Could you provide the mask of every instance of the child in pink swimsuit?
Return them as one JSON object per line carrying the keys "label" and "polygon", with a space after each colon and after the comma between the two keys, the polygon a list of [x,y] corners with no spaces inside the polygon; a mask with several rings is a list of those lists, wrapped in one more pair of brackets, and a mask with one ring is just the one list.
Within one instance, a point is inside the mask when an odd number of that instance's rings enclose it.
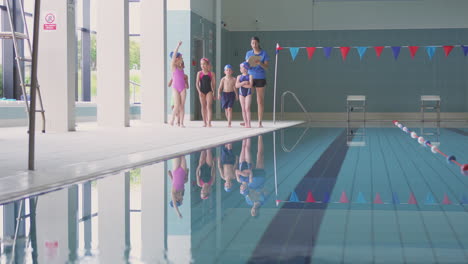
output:
{"label": "child in pink swimsuit", "polygon": [[182,216],[178,207],[182,205],[185,188],[185,184],[188,180],[188,171],[185,156],[181,156],[173,159],[172,161],[173,165],[173,169],[171,172],[169,169],[168,173],[172,181],[171,196],[170,206],[174,208],[178,216],[182,219]]}
{"label": "child in pink swimsuit", "polygon": [[172,78],[172,93],[174,101],[173,115],[170,125],[173,126],[174,120],[177,117],[180,122],[180,127],[185,127],[183,123],[184,119],[184,108],[186,97],[185,77],[183,65],[183,61],[182,54],[178,52],[179,49],[182,43],[180,40],[178,44],[173,52],[171,52],[170,56],[172,60],[171,62]]}

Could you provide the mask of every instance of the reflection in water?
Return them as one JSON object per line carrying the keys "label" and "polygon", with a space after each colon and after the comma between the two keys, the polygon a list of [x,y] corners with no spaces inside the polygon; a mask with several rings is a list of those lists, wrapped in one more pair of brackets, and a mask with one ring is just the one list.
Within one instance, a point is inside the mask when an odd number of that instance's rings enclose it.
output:
{"label": "reflection in water", "polygon": [[[467,181],[441,162],[430,162],[433,158],[428,151],[421,151],[398,141],[393,135],[395,129],[369,129],[359,138],[358,133],[365,132],[360,128],[350,135],[349,128],[310,128],[306,137],[303,127],[285,130],[283,143],[276,133],[253,137],[109,176],[43,195],[2,205],[0,209],[0,263],[246,263],[334,263],[353,262],[412,263],[421,258],[420,263],[444,262],[448,257],[455,263],[467,263],[464,250],[467,246],[463,236],[468,215],[465,202]],[[276,146],[276,135],[279,143],[296,147],[282,151],[280,145]],[[365,141],[365,147],[353,147],[349,142]],[[414,204],[405,203],[410,192],[418,203]],[[442,198],[445,194],[452,203],[444,203]],[[402,201],[393,200],[393,194],[398,194]],[[462,142],[459,137],[453,141]]]}

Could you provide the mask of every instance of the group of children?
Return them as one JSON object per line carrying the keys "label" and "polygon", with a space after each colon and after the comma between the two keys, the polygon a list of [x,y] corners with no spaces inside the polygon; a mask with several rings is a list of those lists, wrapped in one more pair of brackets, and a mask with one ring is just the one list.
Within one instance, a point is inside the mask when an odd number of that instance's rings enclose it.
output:
{"label": "group of children", "polygon": [[[247,128],[251,128],[251,115],[250,108],[252,101],[252,95],[254,91],[254,81],[252,76],[248,72],[250,67],[248,62],[241,62],[240,69],[241,74],[236,77],[233,76],[234,71],[233,67],[229,64],[224,67],[225,76],[220,80],[217,99],[221,101],[221,105],[225,112],[226,118],[228,122],[228,127],[232,126],[232,109],[235,101],[240,101],[242,112],[243,123],[240,124]],[[186,96],[186,91],[189,87],[188,82],[188,77],[184,73],[184,62],[182,56],[178,51],[183,42],[179,42],[176,48],[170,55],[172,59],[171,65],[172,73],[172,78],[169,84],[173,91],[173,110],[172,119],[169,125],[173,126],[176,118],[179,126],[184,127],[184,108]],[[212,127],[212,105],[215,98],[215,92],[216,80],[215,73],[211,71],[211,66],[210,61],[206,58],[200,59],[201,70],[197,74],[195,83],[199,96],[201,107],[201,112],[204,123],[204,127]],[[259,126],[261,126],[260,119]]]}

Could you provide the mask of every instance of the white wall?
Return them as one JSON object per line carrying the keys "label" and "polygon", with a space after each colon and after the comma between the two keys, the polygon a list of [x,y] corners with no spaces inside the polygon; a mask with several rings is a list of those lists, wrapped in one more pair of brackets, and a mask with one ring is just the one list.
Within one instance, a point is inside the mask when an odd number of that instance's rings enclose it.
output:
{"label": "white wall", "polygon": [[231,31],[250,31],[254,30],[265,31],[298,30],[342,30],[365,29],[414,29],[437,28],[468,28],[468,0],[462,0],[378,0],[361,1],[347,0],[314,0],[299,0],[288,1],[280,0],[239,0],[237,1],[223,1],[223,19],[227,24],[227,29]]}
{"label": "white wall", "polygon": [[190,10],[190,0],[168,0],[167,3],[167,10]]}

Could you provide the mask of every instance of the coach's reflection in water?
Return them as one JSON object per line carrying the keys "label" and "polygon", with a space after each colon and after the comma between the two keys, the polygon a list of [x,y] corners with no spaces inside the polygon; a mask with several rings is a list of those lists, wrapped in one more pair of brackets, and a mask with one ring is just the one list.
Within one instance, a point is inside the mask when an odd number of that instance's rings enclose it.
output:
{"label": "coach's reflection in water", "polygon": [[185,184],[188,180],[188,176],[189,170],[188,170],[185,156],[180,156],[172,160],[172,171],[169,169],[168,174],[172,181],[170,206],[174,208],[178,216],[182,219],[182,215],[180,212],[179,207],[182,205],[184,196],[185,188]]}
{"label": "coach's reflection in water", "polygon": [[245,198],[246,203],[251,207],[251,214],[253,217],[257,217],[259,213],[259,209],[264,203],[266,199],[266,192],[264,186],[266,179],[266,173],[264,167],[264,154],[263,137],[258,135],[257,155],[255,164],[252,163],[251,150],[251,139],[244,139],[242,143],[242,148],[239,160],[239,167],[236,171],[236,179],[241,184],[240,188],[240,192]]}

